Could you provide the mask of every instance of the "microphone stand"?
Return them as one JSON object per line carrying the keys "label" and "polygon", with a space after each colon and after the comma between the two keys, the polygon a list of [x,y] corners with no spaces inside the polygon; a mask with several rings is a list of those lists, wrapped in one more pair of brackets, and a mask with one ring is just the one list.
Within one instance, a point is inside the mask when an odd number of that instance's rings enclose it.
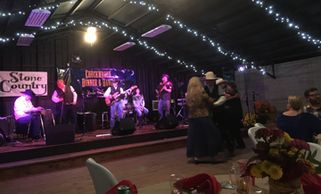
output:
{"label": "microphone stand", "polygon": [[82,101],[83,99],[82,108],[83,117],[82,124],[83,129],[82,132],[82,136],[86,135],[85,134],[85,129],[86,131],[85,127],[86,123],[85,116],[86,115],[85,112],[85,95],[83,91],[82,93]]}

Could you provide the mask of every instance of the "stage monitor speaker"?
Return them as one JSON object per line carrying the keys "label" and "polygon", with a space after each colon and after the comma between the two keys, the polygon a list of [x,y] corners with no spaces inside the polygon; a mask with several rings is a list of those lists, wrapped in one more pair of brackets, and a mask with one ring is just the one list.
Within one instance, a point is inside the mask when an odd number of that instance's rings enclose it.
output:
{"label": "stage monitor speaker", "polygon": [[169,115],[169,116],[163,118],[157,122],[155,127],[157,128],[155,129],[172,129],[178,126],[178,122],[176,118],[173,116]]}
{"label": "stage monitor speaker", "polygon": [[134,133],[135,129],[135,123],[134,118],[128,117],[129,118],[124,118],[119,121],[117,121],[116,120],[115,125],[112,130],[112,135],[126,135]]}
{"label": "stage monitor speaker", "polygon": [[95,130],[97,129],[96,116],[98,114],[91,112],[77,112],[77,133],[82,133]]}
{"label": "stage monitor speaker", "polygon": [[75,133],[74,130],[75,126],[72,124],[60,124],[62,125],[51,126],[46,128],[45,132],[46,136],[46,144],[49,145],[61,144],[70,143],[74,142],[75,137]]}

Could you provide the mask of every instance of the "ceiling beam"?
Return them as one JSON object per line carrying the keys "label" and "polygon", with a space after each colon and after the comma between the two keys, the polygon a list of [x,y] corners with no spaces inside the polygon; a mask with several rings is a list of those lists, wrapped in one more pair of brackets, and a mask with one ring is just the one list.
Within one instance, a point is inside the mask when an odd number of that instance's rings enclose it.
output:
{"label": "ceiling beam", "polygon": [[72,7],[66,14],[61,21],[64,22],[66,21],[66,19],[76,12],[79,7],[80,7],[83,2],[83,0],[77,0],[77,1]]}

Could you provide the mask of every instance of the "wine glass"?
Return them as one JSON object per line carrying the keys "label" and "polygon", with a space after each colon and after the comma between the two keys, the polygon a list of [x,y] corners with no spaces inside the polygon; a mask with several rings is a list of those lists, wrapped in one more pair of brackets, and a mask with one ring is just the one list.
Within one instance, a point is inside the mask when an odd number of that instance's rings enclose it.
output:
{"label": "wine glass", "polygon": [[171,194],[183,194],[183,192],[178,189],[175,185],[176,182],[182,179],[183,179],[183,177],[179,175],[173,173],[173,174],[170,175],[169,181]]}

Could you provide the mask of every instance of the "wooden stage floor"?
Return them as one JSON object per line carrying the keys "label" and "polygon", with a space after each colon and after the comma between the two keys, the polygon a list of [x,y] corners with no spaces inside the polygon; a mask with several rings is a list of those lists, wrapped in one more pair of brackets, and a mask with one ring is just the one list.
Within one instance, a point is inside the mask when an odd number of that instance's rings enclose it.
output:
{"label": "wooden stage floor", "polygon": [[0,163],[5,163],[12,162],[56,155],[70,153],[79,152],[89,150],[109,147],[130,144],[144,142],[155,141],[170,138],[174,138],[179,137],[186,136],[187,130],[187,125],[179,125],[173,129],[167,129],[157,130],[154,125],[145,125],[141,127],[137,127],[134,133],[129,135],[117,136],[113,136],[110,129],[102,129],[98,130],[90,131],[84,134],[80,133],[75,134],[75,142],[66,144],[50,145],[46,145],[45,139],[41,139],[38,141],[33,141],[20,139],[16,139],[13,141],[6,144],[7,145],[0,146]]}

